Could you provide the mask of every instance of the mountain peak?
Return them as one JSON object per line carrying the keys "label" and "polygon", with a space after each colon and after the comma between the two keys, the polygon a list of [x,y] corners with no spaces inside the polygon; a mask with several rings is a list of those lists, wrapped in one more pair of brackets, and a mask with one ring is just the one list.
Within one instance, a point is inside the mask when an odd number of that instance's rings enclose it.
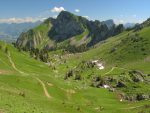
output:
{"label": "mountain peak", "polygon": [[73,13],[66,11],[61,11],[59,15],[75,15]]}
{"label": "mountain peak", "polygon": [[57,18],[57,20],[64,19],[73,19],[74,17],[74,20],[77,16],[67,11],[64,11],[60,12],[60,13]]}
{"label": "mountain peak", "polygon": [[79,21],[79,16],[77,16],[71,13],[66,11],[62,11],[58,16],[54,23],[53,24],[52,30],[49,33],[50,37],[53,37],[54,40],[61,41],[73,36],[78,35],[84,32],[85,28],[84,30],[82,23],[83,25],[83,23]]}

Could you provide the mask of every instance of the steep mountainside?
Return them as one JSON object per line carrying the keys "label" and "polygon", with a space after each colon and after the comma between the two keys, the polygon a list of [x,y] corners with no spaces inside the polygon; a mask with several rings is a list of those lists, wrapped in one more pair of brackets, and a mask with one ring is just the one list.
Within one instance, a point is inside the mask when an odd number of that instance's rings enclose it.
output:
{"label": "steep mountainside", "polygon": [[[97,21],[99,20],[94,21],[90,21],[83,17],[79,16],[77,16],[71,13],[66,11],[62,11],[58,16],[57,19],[48,18],[46,21],[36,28],[32,29],[25,33],[22,33],[18,39],[16,43],[17,46],[21,48],[31,49],[32,48],[45,48],[49,49],[56,48],[64,48],[70,46],[74,46],[79,47],[84,45],[84,46],[88,47],[92,46],[101,41],[104,40],[113,35],[119,34],[123,30],[123,26],[115,26],[112,21],[103,22]],[[46,27],[41,27],[43,26],[48,26]],[[37,36],[37,34],[39,35],[41,36]]]}
{"label": "steep mountainside", "polygon": [[51,28],[52,26],[50,20],[51,19],[47,19],[45,22],[33,29],[31,29],[27,32],[21,34],[17,41],[17,46],[19,47],[23,47],[28,49],[32,48],[36,48],[45,41],[49,39],[48,36],[48,32]]}

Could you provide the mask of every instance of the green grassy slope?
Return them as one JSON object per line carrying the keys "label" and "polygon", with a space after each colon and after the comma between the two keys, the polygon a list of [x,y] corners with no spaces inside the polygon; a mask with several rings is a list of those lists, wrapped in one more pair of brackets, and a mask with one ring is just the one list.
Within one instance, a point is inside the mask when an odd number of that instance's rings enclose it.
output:
{"label": "green grassy slope", "polygon": [[[117,36],[110,38],[107,40],[100,43],[90,50],[86,52],[82,53],[63,55],[60,60],[60,57],[56,58],[54,54],[58,54],[58,52],[49,53],[53,59],[53,54],[56,60],[54,61],[59,77],[61,74],[63,78],[65,74],[66,74],[68,70],[72,69],[73,70],[78,70],[78,68],[81,72],[80,75],[81,73],[82,80],[77,82],[83,85],[87,84],[90,85],[91,80],[90,82],[89,78],[96,75],[102,75],[100,76],[108,75],[113,76],[119,78],[119,76],[123,73],[127,73],[131,70],[136,70],[141,72],[145,74],[149,74],[150,72],[150,59],[149,61],[150,55],[150,37],[149,39],[150,33],[150,27],[147,27],[137,32],[129,31],[128,33],[127,31]],[[127,88],[129,89],[121,89],[122,91],[127,93],[130,94],[139,93],[143,93],[150,94],[149,85],[150,84],[136,83],[127,83],[129,87]],[[80,69],[82,68],[77,66],[84,61],[90,61],[92,60],[99,60],[104,63],[105,68],[104,70],[100,70],[96,68],[90,68]],[[128,76],[130,75],[125,75]],[[136,87],[138,88],[133,88]]]}
{"label": "green grassy slope", "polygon": [[[143,71],[145,73],[149,74],[150,72],[149,68],[150,66],[149,60],[150,56],[150,37],[149,39],[150,33],[150,27],[147,27],[138,32],[134,32],[132,31],[128,32],[124,32],[119,35],[116,36],[102,42],[97,45],[93,48],[83,53],[72,54],[68,55],[64,55],[62,58],[65,60],[67,60],[67,64],[64,63],[65,64],[59,65],[58,69],[59,68],[61,68],[65,70],[66,65],[68,65],[69,68],[73,68],[73,67],[78,65],[79,63],[83,61],[96,60],[101,60],[105,65],[105,70],[103,70],[100,72],[99,73],[103,74],[107,71],[111,69],[112,67],[116,66],[129,69],[135,69]],[[50,54],[52,58],[55,53],[58,54],[58,52],[51,52]]]}
{"label": "green grassy slope", "polygon": [[[149,36],[150,28],[148,27],[139,32],[138,31],[139,37],[142,37],[142,41],[138,41],[134,43],[130,38],[136,34],[132,32],[125,32],[115,37],[109,39],[102,43],[96,47],[84,53],[78,54],[68,54],[63,55],[61,59],[58,57],[54,56],[54,52],[50,53],[53,64],[56,68],[55,70],[43,63],[32,58],[25,52],[20,52],[16,49],[10,45],[0,42],[3,47],[0,51],[0,112],[9,113],[20,113],[24,112],[29,113],[33,112],[38,113],[94,113],[98,112],[103,113],[127,113],[137,113],[143,110],[148,113],[150,109],[145,105],[149,105],[150,101],[130,102],[126,101],[120,102],[120,96],[115,92],[110,92],[106,89],[101,88],[97,89],[98,88],[89,87],[88,81],[77,81],[70,79],[66,81],[62,79],[67,71],[72,68],[75,68],[78,64],[84,60],[88,61],[92,59],[102,59],[103,62],[105,62],[105,70],[99,70],[95,68],[84,71],[82,76],[85,76],[93,72],[96,74],[100,74],[103,75],[111,70],[116,65],[120,68],[116,68],[108,74],[118,74],[123,71],[121,68],[132,69],[137,69],[142,71],[145,73],[150,73],[149,66],[150,68],[149,57],[150,41]],[[140,44],[134,51],[130,48]],[[117,48],[114,52],[110,52],[114,47]],[[5,47],[9,48],[6,54],[5,52]],[[127,50],[131,50],[131,52],[127,52]],[[127,40],[130,43],[126,43]],[[45,93],[48,93],[48,97]],[[66,63],[63,62],[66,60]],[[38,81],[41,80],[42,82]]]}

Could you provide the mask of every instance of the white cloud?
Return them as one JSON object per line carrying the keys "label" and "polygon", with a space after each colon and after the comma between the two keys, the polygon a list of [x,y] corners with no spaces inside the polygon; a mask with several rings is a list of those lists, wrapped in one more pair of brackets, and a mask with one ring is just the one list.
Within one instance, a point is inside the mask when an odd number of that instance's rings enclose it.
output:
{"label": "white cloud", "polygon": [[123,20],[119,19],[114,19],[114,23],[118,25],[118,24],[122,24],[127,23]]}
{"label": "white cloud", "polygon": [[0,23],[20,23],[31,22],[35,22],[40,20],[41,21],[45,20],[45,18],[34,18],[30,17],[22,18],[18,18],[12,17],[14,18],[0,18]]}
{"label": "white cloud", "polygon": [[58,15],[55,15],[52,17],[56,19]]}
{"label": "white cloud", "polygon": [[65,11],[64,7],[53,7],[55,8],[51,9],[51,12],[56,13],[58,13],[62,11]]}
{"label": "white cloud", "polygon": [[79,9],[75,9],[75,12],[79,13],[81,11]]}
{"label": "white cloud", "polygon": [[89,19],[90,19],[89,16],[83,16],[84,18]]}
{"label": "white cloud", "polygon": [[121,25],[122,24],[124,23],[124,20],[121,20],[119,21]]}
{"label": "white cloud", "polygon": [[143,23],[145,21],[143,20],[137,20],[139,21],[135,23]]}

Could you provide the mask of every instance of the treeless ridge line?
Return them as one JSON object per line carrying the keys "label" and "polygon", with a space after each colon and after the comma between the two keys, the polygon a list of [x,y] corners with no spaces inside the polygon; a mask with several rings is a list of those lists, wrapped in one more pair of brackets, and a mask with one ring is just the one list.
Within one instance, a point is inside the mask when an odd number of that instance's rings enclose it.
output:
{"label": "treeless ridge line", "polygon": [[50,99],[51,98],[52,98],[49,94],[45,85],[42,80],[38,79],[40,78],[35,77],[36,80],[42,85],[44,92],[45,96]]}

